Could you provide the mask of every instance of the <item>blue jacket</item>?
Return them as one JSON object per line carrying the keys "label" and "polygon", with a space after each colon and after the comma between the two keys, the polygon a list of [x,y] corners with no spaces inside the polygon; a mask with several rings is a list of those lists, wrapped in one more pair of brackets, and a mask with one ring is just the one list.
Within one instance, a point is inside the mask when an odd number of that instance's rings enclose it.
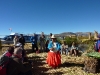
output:
{"label": "blue jacket", "polygon": [[[48,45],[48,49],[53,48],[53,42],[51,40]],[[56,46],[57,44],[56,48],[58,51],[61,50],[61,47],[59,43],[57,42]]]}
{"label": "blue jacket", "polygon": [[33,44],[37,44],[37,37],[36,36],[32,36],[30,39],[30,42]]}
{"label": "blue jacket", "polygon": [[100,40],[97,40],[96,46],[96,50],[100,49]]}

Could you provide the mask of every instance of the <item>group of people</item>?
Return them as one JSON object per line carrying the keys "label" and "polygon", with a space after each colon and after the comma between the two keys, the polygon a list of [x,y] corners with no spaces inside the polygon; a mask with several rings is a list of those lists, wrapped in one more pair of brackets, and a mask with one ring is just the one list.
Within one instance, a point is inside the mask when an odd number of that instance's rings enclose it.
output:
{"label": "group of people", "polygon": [[[6,56],[10,58],[11,58],[10,63],[8,63],[8,66],[7,64],[6,69],[7,75],[32,75],[32,70],[31,72],[33,62],[28,60],[26,54],[25,49],[24,51],[25,39],[21,33],[21,35],[19,39],[17,36],[15,36],[14,41],[14,46],[10,46],[7,51],[3,54],[1,58],[4,56]],[[42,33],[39,39],[40,39],[40,44],[39,42],[41,52],[42,51],[47,50],[48,54],[47,55],[46,63],[53,68],[56,68],[60,66],[61,62],[61,54],[63,54],[63,50],[67,56],[69,51],[68,47],[69,48],[66,42],[64,40],[62,44],[61,44],[58,42],[56,36],[51,33],[50,32],[50,36],[48,40],[46,41],[45,42],[45,37],[43,31]],[[34,34],[30,39],[30,40],[32,44],[32,50],[33,52],[38,51],[37,38],[36,34]],[[75,46],[75,42],[73,42],[71,47],[70,49],[70,53],[73,54],[73,52],[76,57],[78,53],[78,48],[79,47]],[[99,36],[97,41],[96,42],[95,48],[97,52],[100,52],[100,36]],[[0,70],[1,68],[1,64],[0,65]],[[2,67],[5,68],[5,66]],[[36,47],[36,51],[35,49]],[[1,63],[1,60],[0,62]]]}
{"label": "group of people", "polygon": [[74,56],[78,56],[79,52],[79,48],[76,46],[75,42],[73,42],[71,47],[69,47],[67,43],[64,41],[63,42],[61,46],[61,51],[60,51],[62,55],[64,51],[66,55],[71,55],[71,57],[74,53]]}
{"label": "group of people", "polygon": [[70,50],[70,54],[74,54],[76,57],[78,54],[78,48],[75,44],[74,42],[73,42],[71,47],[69,51],[68,47],[69,48],[65,41],[63,41],[63,44],[60,44],[57,40],[57,39],[53,34],[51,37],[51,41],[49,42],[48,47],[49,51],[47,55],[47,61],[46,59],[47,64],[53,68],[56,68],[60,66],[61,62],[61,54],[63,54],[63,50],[64,51],[66,55],[67,55]]}
{"label": "group of people", "polygon": [[[9,49],[2,55],[5,56],[12,57],[13,61],[12,59],[10,64],[9,62],[9,65],[7,67],[7,74],[10,75],[10,74],[15,75],[32,75],[31,68],[32,70],[32,61],[29,61],[26,56],[25,49],[24,51],[25,40],[22,34],[21,35],[21,36],[18,40],[17,36],[15,36],[14,41],[14,47],[9,47]],[[69,48],[66,42],[64,40],[62,44],[61,44],[58,42],[56,36],[51,33],[50,32],[50,36],[48,40],[46,41],[43,31],[39,39],[40,43],[39,42],[41,52],[42,51],[47,50],[48,54],[47,55],[46,63],[53,68],[56,68],[60,66],[61,62],[61,53],[62,55],[64,50],[66,55],[67,55],[69,51]],[[32,44],[32,50],[33,52],[38,51],[38,47],[37,42],[38,39],[35,33],[30,39],[30,40]],[[71,47],[70,49],[70,53],[73,54],[73,52],[76,57],[78,53],[78,48],[79,47],[75,46],[75,42],[73,42]],[[100,44],[95,46],[98,46],[96,50],[99,52],[100,48]],[[98,38],[97,43],[100,43],[100,36],[99,39]],[[35,49],[36,47],[36,51]]]}
{"label": "group of people", "polygon": [[[48,50],[48,44],[50,40],[50,38],[52,35],[52,33],[50,33],[50,35],[49,40],[46,40],[46,38],[43,32],[42,32],[39,38],[38,37],[35,33],[33,35],[30,39],[31,44],[32,42],[32,51],[35,52],[39,50],[40,52],[47,52]],[[38,47],[39,44],[40,48],[40,50]]]}
{"label": "group of people", "polygon": [[14,47],[12,46],[9,47],[5,53],[1,56],[0,61],[0,75],[32,75],[32,70],[31,72],[32,67],[32,63],[33,64],[31,60],[30,62],[26,56],[25,52],[21,44],[16,44]]}
{"label": "group of people", "polygon": [[13,40],[14,44],[15,47],[18,43],[21,43],[23,50],[24,48],[25,42],[25,38],[23,37],[23,33],[22,35],[21,33],[19,38],[16,34]]}

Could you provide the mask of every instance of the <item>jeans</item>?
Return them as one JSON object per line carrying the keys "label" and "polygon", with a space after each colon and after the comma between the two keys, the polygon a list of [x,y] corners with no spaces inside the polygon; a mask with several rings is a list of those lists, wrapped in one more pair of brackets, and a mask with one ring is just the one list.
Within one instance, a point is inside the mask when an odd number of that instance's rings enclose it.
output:
{"label": "jeans", "polygon": [[41,52],[44,52],[45,50],[45,42],[40,42],[40,48]]}
{"label": "jeans", "polygon": [[38,47],[37,44],[32,44],[32,51],[35,52],[35,47],[37,52],[38,51]]}
{"label": "jeans", "polygon": [[68,52],[68,47],[67,49],[61,48],[61,54],[63,54],[63,50],[67,56]]}

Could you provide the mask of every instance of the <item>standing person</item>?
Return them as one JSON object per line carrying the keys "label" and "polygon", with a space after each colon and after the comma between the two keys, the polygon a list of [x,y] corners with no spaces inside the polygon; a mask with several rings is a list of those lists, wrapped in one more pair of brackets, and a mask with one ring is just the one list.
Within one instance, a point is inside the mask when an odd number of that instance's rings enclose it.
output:
{"label": "standing person", "polygon": [[51,40],[52,34],[51,32],[49,38],[50,42],[52,39]]}
{"label": "standing person", "polygon": [[55,36],[53,34],[51,38],[53,40],[49,42],[48,47],[50,51],[48,53],[46,63],[47,61],[47,64],[53,68],[54,68],[58,67],[61,63],[61,58],[59,50],[60,52],[60,45],[57,41]]}
{"label": "standing person", "polygon": [[47,52],[50,50],[48,48],[49,40],[47,40],[45,45],[46,49],[46,53]]}
{"label": "standing person", "polygon": [[96,52],[100,52],[100,35],[99,33],[98,38],[95,45],[96,51]]}
{"label": "standing person", "polygon": [[35,52],[35,47],[37,52],[38,51],[37,40],[38,40],[36,35],[35,32],[31,38],[30,37],[30,41],[32,44],[32,51]]}
{"label": "standing person", "polygon": [[43,32],[42,32],[39,40],[40,42],[40,49],[43,53],[45,50],[45,36]]}
{"label": "standing person", "polygon": [[25,39],[23,35],[24,34],[20,34],[19,43],[23,44],[22,45],[23,50],[24,48],[25,43]]}
{"label": "standing person", "polygon": [[18,42],[18,36],[16,34],[13,40],[14,44],[14,47]]}

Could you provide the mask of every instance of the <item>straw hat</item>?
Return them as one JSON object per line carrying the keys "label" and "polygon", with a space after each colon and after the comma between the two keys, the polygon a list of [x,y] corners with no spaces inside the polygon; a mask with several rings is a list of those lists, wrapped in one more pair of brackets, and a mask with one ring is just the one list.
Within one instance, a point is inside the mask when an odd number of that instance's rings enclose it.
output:
{"label": "straw hat", "polygon": [[54,34],[53,36],[52,34],[51,39],[56,38]]}

